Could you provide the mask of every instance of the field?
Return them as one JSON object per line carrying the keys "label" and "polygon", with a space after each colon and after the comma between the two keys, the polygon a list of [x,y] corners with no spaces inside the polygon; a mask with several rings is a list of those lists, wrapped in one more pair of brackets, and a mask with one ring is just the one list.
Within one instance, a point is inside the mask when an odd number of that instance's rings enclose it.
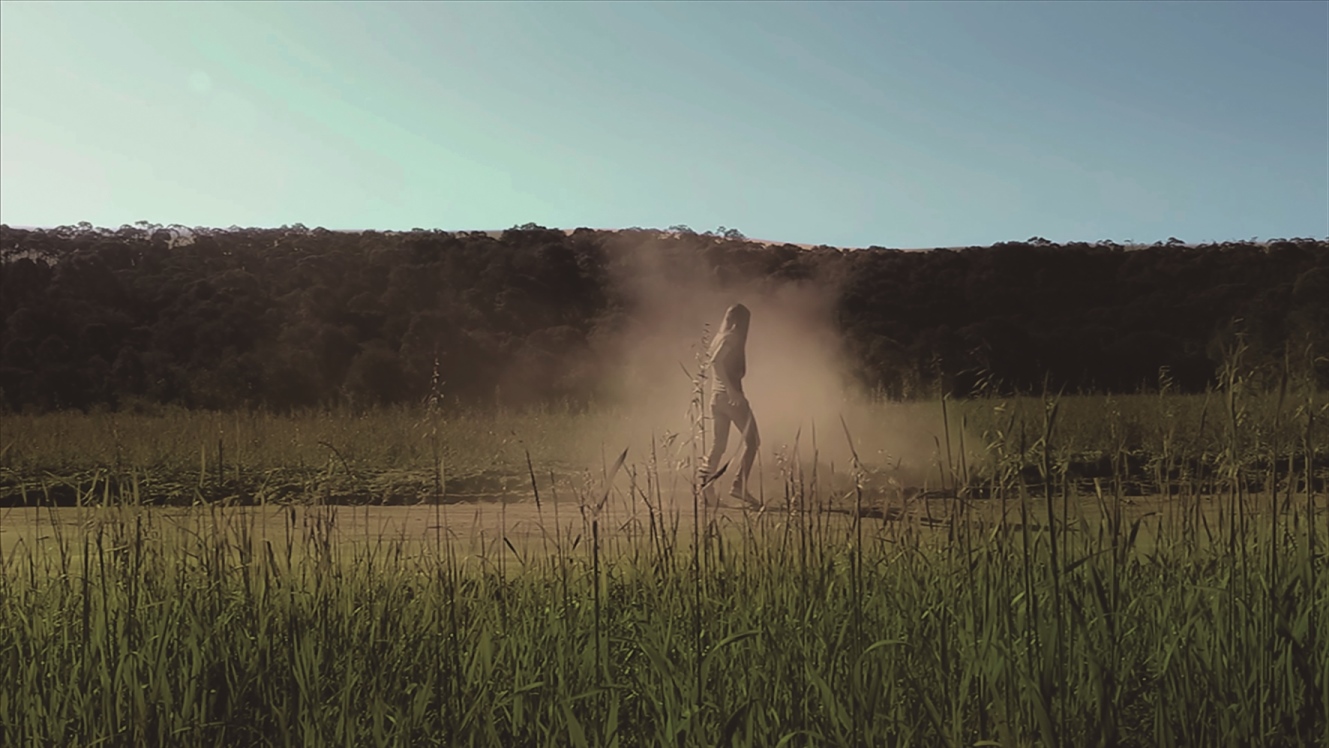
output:
{"label": "field", "polygon": [[1211,395],[1074,396],[847,404],[840,414],[766,432],[759,473],[760,512],[698,503],[696,415],[650,424],[625,411],[556,409],[483,415],[412,410],[287,415],[183,412],[5,415],[0,455],[0,745],[957,745],[1299,745],[1329,742],[1329,499],[1329,400],[1295,384],[1258,393],[1233,374]]}

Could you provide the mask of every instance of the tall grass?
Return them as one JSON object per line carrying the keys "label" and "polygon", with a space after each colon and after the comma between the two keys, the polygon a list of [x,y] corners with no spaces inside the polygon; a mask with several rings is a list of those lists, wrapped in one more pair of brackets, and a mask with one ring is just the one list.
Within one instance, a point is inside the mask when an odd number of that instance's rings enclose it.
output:
{"label": "tall grass", "polygon": [[[112,497],[138,483],[145,502],[184,505],[218,500],[233,503],[313,502],[402,504],[495,498],[529,489],[526,461],[567,478],[581,473],[607,449],[635,435],[633,453],[642,453],[648,444],[629,413],[610,410],[578,412],[555,408],[493,414],[441,413],[431,407],[370,412],[294,414],[192,412],[6,415],[0,434],[0,506],[51,501],[72,506],[80,493]],[[1068,464],[1067,477],[1091,493],[1093,479],[1120,479],[1127,494],[1217,491],[1217,461],[1229,450],[1223,395],[1178,395],[1163,388],[1159,393],[1110,397],[1068,396],[1059,398],[1057,453]],[[847,402],[845,411],[871,484],[885,480],[952,494],[961,489],[992,495],[998,470],[1014,467],[1010,459],[998,460],[995,448],[1017,457],[1024,481],[1037,484],[1043,458],[1034,450],[1042,425],[1042,401],[1035,397],[920,403]],[[1295,406],[1320,411],[1329,403],[1324,393],[1249,393],[1244,394],[1242,432],[1251,443],[1280,450],[1242,450],[1246,480],[1261,485],[1266,478],[1301,472],[1305,456],[1329,466],[1329,428],[1324,418],[1314,424],[1308,449],[1286,449],[1305,440],[1300,419],[1286,416]],[[808,476],[827,477],[825,460],[813,465]],[[903,471],[897,470],[901,448],[910,451]],[[767,434],[772,447],[791,435]],[[805,454],[811,424],[802,433]],[[850,477],[843,469],[836,474],[842,484]]]}
{"label": "tall grass", "polygon": [[[0,441],[0,488],[11,501],[25,489],[36,496],[49,491],[68,504],[78,489],[88,493],[98,486],[117,494],[121,483],[148,482],[148,500],[186,505],[201,500],[229,500],[233,502],[304,501],[320,497],[363,503],[413,503],[434,499],[441,491],[441,467],[446,464],[456,497],[500,494],[521,486],[520,476],[512,470],[511,458],[525,449],[538,464],[560,468],[588,463],[600,445],[583,426],[588,417],[565,409],[549,408],[492,414],[458,413],[442,417],[431,407],[422,410],[402,408],[364,413],[314,412],[295,414],[197,412],[173,409],[154,414],[116,413],[8,414]],[[597,414],[601,426],[615,421],[615,414]]]}
{"label": "tall grass", "polygon": [[1297,506],[1279,523],[1250,519],[1236,555],[1223,543],[1189,546],[1168,535],[1147,554],[1131,547],[1141,521],[1119,531],[1071,519],[1059,537],[1062,562],[1051,563],[1051,525],[1031,521],[1012,537],[1003,526],[957,525],[964,542],[928,543],[917,526],[773,514],[711,537],[709,551],[686,549],[687,537],[651,537],[607,553],[589,536],[503,572],[493,558],[464,557],[452,543],[410,554],[391,537],[364,544],[340,543],[329,507],[287,508],[284,536],[262,538],[245,516],[219,509],[194,509],[201,532],[174,530],[158,511],[126,507],[88,510],[96,528],[61,537],[55,554],[12,553],[6,560],[0,608],[0,722],[5,744],[352,745],[871,745],[1243,745],[1310,745],[1324,737],[1329,630],[1323,550],[1307,532],[1317,522]]}
{"label": "tall grass", "polygon": [[[864,509],[869,472],[856,447],[838,485],[817,457],[826,435],[809,434],[811,460],[798,436],[761,513],[716,513],[699,506],[695,470],[680,471],[657,453],[614,461],[575,491],[526,462],[526,476],[548,526],[538,546],[513,542],[503,521],[501,542],[479,546],[457,533],[456,507],[439,506],[438,531],[424,544],[398,536],[355,537],[341,525],[352,509],[313,505],[283,506],[275,526],[260,513],[207,505],[173,513],[145,506],[130,484],[79,496],[79,509],[16,508],[38,531],[0,557],[0,745],[242,745],[751,746],[876,745],[1127,746],[1316,745],[1329,739],[1329,576],[1325,572],[1326,508],[1315,456],[1325,413],[1314,392],[1289,385],[1271,401],[1247,391],[1235,367],[1195,420],[1162,416],[1148,439],[1170,492],[1148,512],[1131,505],[1126,459],[1131,450],[1119,399],[1101,404],[1098,442],[1111,470],[1087,484],[1073,479],[1082,437],[1073,398],[1043,397],[1021,432],[1018,402],[947,405],[980,439],[966,444],[976,458],[941,479],[988,485],[987,501],[960,490],[943,519],[907,509],[877,520]],[[829,495],[848,483],[851,513]],[[1203,480],[1188,478],[1189,465],[1208,466]],[[851,446],[861,439],[846,422],[842,434]]]}

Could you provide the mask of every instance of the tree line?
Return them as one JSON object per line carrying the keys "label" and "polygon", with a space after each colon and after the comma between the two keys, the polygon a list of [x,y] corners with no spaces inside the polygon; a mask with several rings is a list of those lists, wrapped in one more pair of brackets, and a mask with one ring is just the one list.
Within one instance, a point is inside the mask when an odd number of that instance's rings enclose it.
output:
{"label": "tree line", "polygon": [[815,282],[836,294],[835,317],[856,379],[869,390],[889,398],[1040,390],[1132,392],[1165,382],[1183,392],[1210,387],[1231,347],[1242,340],[1248,361],[1274,368],[1289,361],[1329,387],[1329,240],[1297,239],[1188,246],[1177,241],[1126,248],[1111,242],[1055,244],[1039,239],[960,249],[917,251],[771,245],[750,241],[734,228],[698,233],[686,228],[564,231],[529,224],[500,232],[337,232],[298,225],[272,229],[159,226],[140,222],[113,230],[83,224],[39,231],[0,226],[0,404],[10,410],[118,408],[148,403],[211,409],[365,407],[423,401],[434,395],[467,407],[594,401],[600,391],[596,362],[605,347],[633,318],[637,301],[625,279],[647,264],[680,285],[703,279],[724,288]]}

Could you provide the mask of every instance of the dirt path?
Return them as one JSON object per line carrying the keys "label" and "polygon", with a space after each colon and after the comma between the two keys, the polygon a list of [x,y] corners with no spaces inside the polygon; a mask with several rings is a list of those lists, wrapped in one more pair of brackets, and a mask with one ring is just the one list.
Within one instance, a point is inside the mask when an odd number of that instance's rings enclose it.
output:
{"label": "dirt path", "polygon": [[[139,531],[147,538],[169,542],[225,534],[238,540],[251,538],[279,549],[291,542],[298,547],[305,536],[326,537],[346,550],[383,548],[397,545],[404,554],[432,554],[445,547],[467,559],[515,558],[524,561],[551,554],[584,551],[595,534],[604,553],[627,552],[662,535],[677,539],[679,548],[691,545],[695,512],[690,502],[661,508],[612,496],[601,508],[565,501],[482,501],[435,505],[393,506],[303,506],[158,508],[110,507],[0,508],[0,567],[12,569],[32,550],[38,558],[59,556],[63,540],[66,554],[79,555],[85,535],[93,546],[100,531],[105,543],[126,543]],[[1004,517],[1008,531],[1020,529],[1022,518],[1019,501],[984,500],[964,502],[944,497],[903,502],[867,501],[861,527],[867,535],[912,532],[944,542],[953,519],[967,518],[978,527],[994,531]],[[734,507],[698,508],[695,518],[723,533],[774,533],[790,525],[818,531],[828,541],[849,540],[854,524],[853,505],[842,503],[794,513],[781,506],[755,511]],[[1124,500],[1120,511],[1127,529],[1139,522],[1139,539],[1146,543],[1164,529],[1191,522],[1198,532],[1217,534],[1232,517],[1230,504],[1215,497],[1188,501],[1152,496]],[[1059,517],[1066,508],[1074,532],[1080,518],[1096,533],[1105,508],[1096,497],[1077,497],[1065,504],[1055,499],[1054,510]],[[1024,507],[1031,530],[1046,526],[1046,501],[1033,499]],[[1268,515],[1272,510],[1267,497],[1252,499],[1245,508],[1247,516]],[[1316,521],[1329,535],[1329,502],[1321,495],[1316,503]]]}

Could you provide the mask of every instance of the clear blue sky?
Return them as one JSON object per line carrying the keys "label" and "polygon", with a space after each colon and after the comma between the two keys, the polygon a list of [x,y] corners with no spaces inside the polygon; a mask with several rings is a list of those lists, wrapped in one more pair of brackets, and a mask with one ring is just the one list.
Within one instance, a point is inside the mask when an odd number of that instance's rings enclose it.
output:
{"label": "clear blue sky", "polygon": [[846,246],[952,246],[1021,239],[1141,241],[1329,236],[1329,3],[701,3],[145,3],[3,2],[0,13],[0,221],[14,225],[160,223],[396,229],[499,229],[530,221],[554,227],[734,227],[755,238]]}

